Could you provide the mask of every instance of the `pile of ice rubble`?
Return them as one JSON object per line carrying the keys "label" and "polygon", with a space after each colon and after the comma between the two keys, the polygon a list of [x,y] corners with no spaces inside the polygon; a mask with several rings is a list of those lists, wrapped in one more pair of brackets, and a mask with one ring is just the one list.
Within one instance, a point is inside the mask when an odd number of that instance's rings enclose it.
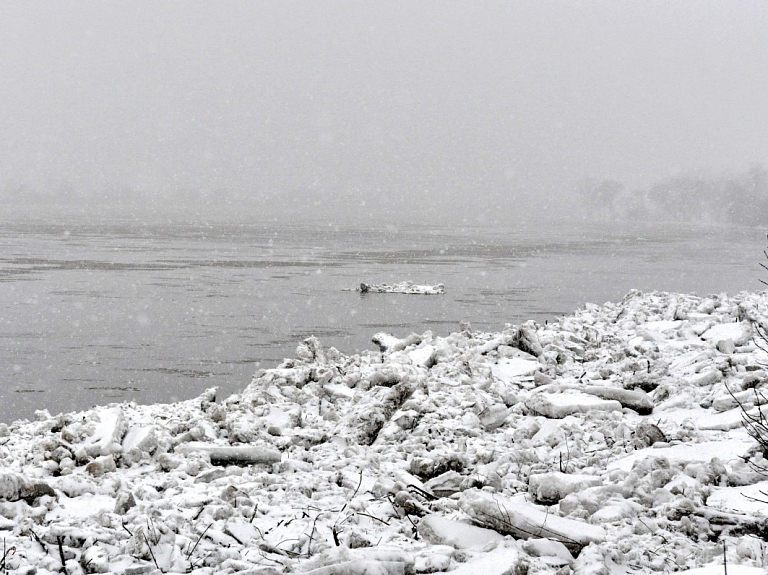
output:
{"label": "pile of ice rubble", "polygon": [[405,281],[390,285],[386,283],[374,284],[361,283],[357,290],[363,293],[395,293],[417,295],[440,295],[445,293],[445,288],[443,284],[427,285],[423,285],[415,284],[410,281]]}
{"label": "pile of ice rubble", "polygon": [[457,574],[589,573],[675,572],[710,565],[697,573],[721,573],[724,557],[730,574],[761,572],[768,563],[767,477],[755,470],[768,462],[743,426],[741,406],[759,420],[758,390],[765,384],[768,356],[754,343],[753,323],[768,306],[768,293],[700,298],[690,295],[631,292],[621,303],[592,306],[546,326],[530,322],[492,334],[465,330],[440,338],[429,332],[400,339],[380,333],[374,339],[381,349],[348,357],[310,337],[278,368],[260,371],[242,394],[217,400],[213,389],[197,399],[171,405],[114,405],[55,417],[39,411],[35,421],[0,425],[0,535],[3,540],[0,573],[221,573],[400,574],[450,571]]}

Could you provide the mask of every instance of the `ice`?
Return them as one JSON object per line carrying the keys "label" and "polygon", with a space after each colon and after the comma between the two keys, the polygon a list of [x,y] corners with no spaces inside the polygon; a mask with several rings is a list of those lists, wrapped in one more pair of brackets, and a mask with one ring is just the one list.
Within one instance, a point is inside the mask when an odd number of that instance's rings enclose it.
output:
{"label": "ice", "polygon": [[281,455],[279,451],[259,446],[225,446],[208,444],[197,442],[190,442],[179,446],[175,449],[176,453],[183,455],[189,455],[195,453],[203,453],[209,456],[212,465],[221,465],[234,464],[238,465],[265,464],[278,463],[281,459]]}
{"label": "ice", "polygon": [[150,453],[157,448],[157,441],[154,426],[134,426],[129,428],[122,442],[123,451],[127,452],[134,449]]}
{"label": "ice", "polygon": [[766,354],[747,338],[746,316],[762,321],[767,294],[742,293],[732,297],[630,292],[621,302],[592,305],[545,325],[528,322],[493,333],[474,331],[467,324],[453,334],[374,335],[378,349],[347,356],[311,337],[297,344],[296,355],[273,369],[259,370],[240,394],[217,400],[213,389],[198,398],[169,405],[112,405],[72,414],[37,413],[35,421],[7,424],[0,445],[0,530],[9,550],[3,568],[18,573],[149,572],[234,573],[484,573],[587,573],[720,572],[724,543],[729,573],[765,572],[768,556],[755,535],[763,534],[768,507],[765,453],[744,427],[741,406],[758,419],[764,411]]}
{"label": "ice", "polygon": [[517,565],[521,564],[521,553],[517,550],[513,548],[499,547],[473,560],[467,562],[461,565],[457,568],[451,571],[451,575],[505,575],[509,573],[514,573]]}
{"label": "ice", "polygon": [[731,340],[737,346],[742,346],[749,342],[752,338],[752,328],[750,322],[742,321],[743,322],[726,323],[713,326],[701,334],[701,338],[705,340],[717,342],[721,340]]}
{"label": "ice", "polygon": [[511,383],[517,379],[527,376],[531,376],[542,367],[538,361],[519,358],[503,358],[499,360],[497,364],[492,366],[492,372],[500,380]]}
{"label": "ice", "polygon": [[408,355],[411,361],[416,365],[426,367],[431,367],[434,363],[435,350],[434,346],[428,345],[424,345],[409,352]]}
{"label": "ice", "polygon": [[654,406],[652,399],[648,394],[642,391],[621,389],[599,386],[589,386],[583,388],[583,392],[594,395],[606,400],[614,400],[619,402],[622,406],[633,410],[642,415],[650,414],[653,410]]}
{"label": "ice", "polygon": [[696,462],[707,462],[715,458],[725,461],[729,461],[741,457],[755,443],[745,434],[740,438],[728,439],[697,443],[688,443],[665,447],[651,447],[638,450],[631,455],[609,463],[607,469],[617,469],[629,472],[635,462],[647,457],[662,457],[677,464],[682,464]]}
{"label": "ice", "polygon": [[98,514],[104,511],[111,511],[115,505],[115,497],[108,495],[94,494],[70,498],[64,495],[57,496],[57,506],[46,515],[47,519],[53,522],[60,521],[68,521],[83,520]]}
{"label": "ice", "polygon": [[95,410],[92,416],[92,420],[95,421],[92,434],[85,442],[86,450],[90,453],[96,453],[100,455],[106,455],[121,450],[120,443],[127,430],[123,410],[119,407],[111,407],[113,408],[99,409]]}
{"label": "ice", "polygon": [[419,524],[419,533],[426,539],[436,544],[450,545],[459,549],[480,549],[493,542],[500,542],[504,540],[504,536],[494,530],[479,527],[446,518],[437,514],[432,514],[424,517]]}
{"label": "ice", "polygon": [[725,511],[753,515],[760,515],[768,517],[768,480],[751,485],[738,487],[731,487],[714,489],[707,500],[707,506]]}
{"label": "ice", "polygon": [[595,487],[602,483],[601,478],[593,475],[575,474],[570,474],[559,472],[549,472],[551,473],[533,474],[529,477],[529,491],[537,502],[548,503],[556,503],[569,494],[577,491],[581,491],[589,487]]}
{"label": "ice", "polygon": [[437,295],[445,293],[445,288],[443,284],[429,285],[419,285],[409,281],[403,281],[393,285],[389,285],[385,283],[377,284],[371,284],[361,283],[357,290],[363,293],[395,293],[417,295]]}
{"label": "ice", "polygon": [[590,394],[579,392],[570,392],[561,394],[549,393],[537,393],[530,396],[526,401],[526,405],[535,413],[554,419],[561,419],[569,415],[599,410],[604,411],[621,411],[622,407],[621,403],[615,400],[605,400]]}
{"label": "ice", "polygon": [[521,547],[530,555],[536,557],[547,557],[546,564],[559,566],[564,565],[569,565],[573,563],[574,558],[568,549],[560,542],[549,539],[528,539]]}
{"label": "ice", "polygon": [[715,565],[691,569],[679,572],[679,575],[765,575],[765,569],[756,567],[728,564],[727,567],[720,565]]}
{"label": "ice", "polygon": [[470,490],[463,493],[460,503],[461,508],[479,525],[522,539],[545,537],[557,541],[577,553],[585,546],[591,543],[600,543],[606,540],[606,532],[602,527],[550,514],[547,509],[516,501],[509,498],[475,490]]}

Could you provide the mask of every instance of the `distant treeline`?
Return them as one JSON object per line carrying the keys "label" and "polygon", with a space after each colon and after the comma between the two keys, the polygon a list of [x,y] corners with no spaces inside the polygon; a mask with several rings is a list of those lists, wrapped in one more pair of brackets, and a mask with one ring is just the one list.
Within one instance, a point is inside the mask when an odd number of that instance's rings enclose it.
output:
{"label": "distant treeline", "polygon": [[763,225],[768,219],[768,172],[760,165],[750,168],[746,173],[710,178],[689,176],[673,178],[642,189],[628,189],[620,182],[613,180],[585,180],[580,184],[578,193],[582,207],[589,213],[605,219],[617,219],[694,222],[699,221],[717,223],[737,223],[743,225]]}
{"label": "distant treeline", "polygon": [[[10,181],[0,184],[0,204],[12,207],[25,207],[37,210],[44,214],[48,210],[68,209],[98,215],[103,213],[135,215],[156,212],[161,215],[165,213],[188,213],[194,215],[194,210],[207,214],[212,208],[226,209],[232,201],[232,194],[221,190],[210,193],[198,190],[183,190],[167,191],[139,190],[127,187],[104,186],[96,191],[91,187],[81,187],[69,184],[60,184],[38,188],[22,183]],[[241,197],[239,207],[245,203]]]}

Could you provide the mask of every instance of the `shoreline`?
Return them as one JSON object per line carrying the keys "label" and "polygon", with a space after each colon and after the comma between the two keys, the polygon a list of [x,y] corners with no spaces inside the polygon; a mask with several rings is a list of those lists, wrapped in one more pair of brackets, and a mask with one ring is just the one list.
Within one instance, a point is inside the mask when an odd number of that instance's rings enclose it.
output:
{"label": "shoreline", "polygon": [[544,326],[530,321],[491,334],[465,330],[440,338],[429,332],[404,338],[375,334],[380,350],[347,356],[311,337],[298,345],[295,358],[257,373],[242,393],[219,399],[211,389],[198,398],[173,404],[113,404],[71,414],[36,413],[35,420],[0,424],[0,533],[15,550],[2,565],[18,572],[59,573],[63,558],[68,573],[105,572],[281,573],[289,569],[318,573],[362,573],[363,566],[382,573],[473,572],[489,564],[526,565],[531,572],[621,573],[621,569],[680,570],[722,562],[724,539],[729,566],[766,567],[768,556],[753,536],[768,515],[768,505],[747,507],[741,491],[768,489],[767,478],[748,465],[766,463],[742,423],[742,409],[760,410],[754,399],[766,381],[767,354],[753,343],[753,323],[768,306],[766,292],[714,296],[632,291],[620,302],[588,306]]}

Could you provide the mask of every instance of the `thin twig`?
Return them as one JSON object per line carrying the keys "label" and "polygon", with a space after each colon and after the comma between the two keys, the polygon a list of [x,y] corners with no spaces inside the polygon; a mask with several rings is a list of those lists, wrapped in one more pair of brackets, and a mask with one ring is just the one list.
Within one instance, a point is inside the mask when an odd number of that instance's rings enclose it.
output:
{"label": "thin twig", "polygon": [[65,575],[69,575],[66,567],[66,560],[64,555],[63,546],[63,537],[57,535],[57,539],[59,555],[62,565],[62,570]]}
{"label": "thin twig", "polygon": [[430,493],[423,489],[413,484],[409,484],[408,489],[416,492],[423,496],[426,500],[433,501],[439,499],[439,498]]}
{"label": "thin twig", "polygon": [[124,530],[132,537],[133,535],[133,533],[129,530],[124,521],[121,521],[121,525]]}
{"label": "thin twig", "polygon": [[0,564],[0,570],[1,568],[5,574],[6,571],[6,560],[9,555],[15,554],[16,550],[16,546],[12,546],[8,549],[6,549],[6,540],[4,536],[3,541],[3,555]]}
{"label": "thin twig", "polygon": [[213,525],[212,521],[201,534],[198,538],[195,544],[188,554],[187,555],[187,560],[189,560],[191,556],[194,552],[198,546],[200,542],[204,536],[211,527]]}
{"label": "thin twig", "polygon": [[341,510],[342,513],[351,500],[355,497],[359,490],[362,484],[363,478],[363,471],[361,468],[360,472],[360,476],[358,484],[356,488],[352,494],[347,500]]}
{"label": "thin twig", "polygon": [[358,515],[364,516],[379,522],[385,525],[389,525],[388,521],[382,519],[373,515],[367,513],[361,512],[356,512],[357,516]]}
{"label": "thin twig", "polygon": [[315,517],[309,535],[309,540],[307,546],[307,556],[310,557],[311,555],[311,545],[313,541],[315,530],[316,532],[316,523],[320,516],[319,512]]}
{"label": "thin twig", "polygon": [[142,531],[142,536],[143,536],[148,548],[151,557],[157,569],[158,569],[162,572],[164,572],[159,566],[152,550],[152,548],[146,535]]}
{"label": "thin twig", "polygon": [[203,503],[197,511],[195,515],[193,516],[192,520],[195,521],[199,518],[202,513],[207,505],[207,503]]}
{"label": "thin twig", "polygon": [[47,554],[49,553],[48,549],[45,543],[36,533],[33,529],[30,529],[30,532],[35,541],[41,546],[46,553]]}

